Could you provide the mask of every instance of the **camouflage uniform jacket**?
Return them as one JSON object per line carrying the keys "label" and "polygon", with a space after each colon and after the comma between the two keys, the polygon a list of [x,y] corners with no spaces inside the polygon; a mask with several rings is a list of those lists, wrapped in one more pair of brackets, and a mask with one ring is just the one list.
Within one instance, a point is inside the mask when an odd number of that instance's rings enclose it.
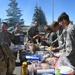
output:
{"label": "camouflage uniform jacket", "polygon": [[8,45],[4,43],[0,43],[0,72],[1,74],[3,70],[4,71],[6,68],[7,70],[7,75],[11,75],[13,72],[15,68],[15,59],[16,59],[12,52],[11,51]]}
{"label": "camouflage uniform jacket", "polygon": [[6,33],[0,32],[0,42],[3,43],[1,42],[8,44],[10,47],[11,43],[11,42],[14,38],[14,37],[11,33],[7,32]]}
{"label": "camouflage uniform jacket", "polygon": [[13,30],[12,33],[14,35],[20,33],[18,34],[24,33],[20,30]]}
{"label": "camouflage uniform jacket", "polygon": [[[73,25],[70,23],[63,31],[61,36],[59,37],[64,39],[64,44],[63,42],[62,48],[66,49],[64,50],[65,54],[73,66],[75,67],[75,25]],[[59,48],[61,48],[60,46]],[[63,37],[62,38],[62,36],[63,36]]]}
{"label": "camouflage uniform jacket", "polygon": [[66,55],[70,61],[73,66],[75,67],[75,25],[72,25],[71,23],[67,26],[66,33],[64,38],[66,45],[65,44],[66,53],[65,51]]}

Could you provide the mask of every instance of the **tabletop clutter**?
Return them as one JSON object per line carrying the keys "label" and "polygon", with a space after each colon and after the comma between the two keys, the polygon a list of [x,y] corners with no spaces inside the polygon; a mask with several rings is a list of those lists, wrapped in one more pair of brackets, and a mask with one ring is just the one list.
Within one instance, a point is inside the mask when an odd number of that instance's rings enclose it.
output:
{"label": "tabletop clutter", "polygon": [[[41,44],[37,44],[29,43],[28,42],[24,44],[24,47],[22,44],[22,49],[21,53],[20,58],[22,62],[21,71],[21,75],[74,75],[74,68],[70,63],[66,57],[64,54],[64,57],[62,52],[56,52],[56,53],[52,51],[51,52],[51,48],[46,46],[41,46]],[[19,50],[21,47],[20,45]],[[57,56],[61,55],[60,56],[60,57]],[[16,47],[18,47],[17,45]]]}

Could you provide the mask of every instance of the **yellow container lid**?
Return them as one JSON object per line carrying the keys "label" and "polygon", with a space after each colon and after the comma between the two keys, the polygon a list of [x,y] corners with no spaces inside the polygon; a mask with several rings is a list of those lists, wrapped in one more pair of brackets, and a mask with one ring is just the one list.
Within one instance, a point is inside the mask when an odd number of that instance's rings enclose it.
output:
{"label": "yellow container lid", "polygon": [[27,65],[27,62],[23,62],[22,65]]}

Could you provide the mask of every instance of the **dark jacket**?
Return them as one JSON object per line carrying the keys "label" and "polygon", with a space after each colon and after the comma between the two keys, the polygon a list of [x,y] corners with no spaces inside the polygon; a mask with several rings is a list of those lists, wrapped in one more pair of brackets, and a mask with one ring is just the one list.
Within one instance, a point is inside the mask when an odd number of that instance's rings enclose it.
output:
{"label": "dark jacket", "polygon": [[32,26],[28,29],[27,33],[28,37],[28,41],[32,41],[31,40],[34,42],[32,43],[37,43],[35,39],[33,41],[32,38],[36,35],[40,34],[39,33],[38,26]]}
{"label": "dark jacket", "polygon": [[[20,30],[13,30],[12,33],[15,38],[14,43],[15,44],[24,44],[24,33]],[[18,34],[20,35],[17,35]]]}
{"label": "dark jacket", "polygon": [[[42,41],[42,45],[49,46],[50,46],[53,41],[57,38],[57,34],[53,31],[49,32],[51,33],[47,33],[45,37],[47,38],[48,42],[46,42]],[[58,41],[57,41],[54,46],[54,47],[58,47]]]}

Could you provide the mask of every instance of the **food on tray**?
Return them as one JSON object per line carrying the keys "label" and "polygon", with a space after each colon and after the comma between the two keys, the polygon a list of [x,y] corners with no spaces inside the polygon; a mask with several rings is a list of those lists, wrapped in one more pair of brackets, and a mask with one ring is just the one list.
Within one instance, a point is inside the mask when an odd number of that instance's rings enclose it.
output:
{"label": "food on tray", "polygon": [[42,70],[43,69],[49,69],[51,67],[46,63],[41,63]]}
{"label": "food on tray", "polygon": [[56,57],[51,57],[53,58],[49,57],[45,59],[45,63],[46,62],[53,65],[55,58]]}
{"label": "food on tray", "polygon": [[39,48],[38,44],[36,44],[32,43],[29,47],[29,50],[34,50],[35,51],[39,50]]}
{"label": "food on tray", "polygon": [[46,46],[40,46],[40,49],[44,48]]}
{"label": "food on tray", "polygon": [[50,54],[46,54],[43,56],[43,60],[44,62],[46,58],[50,57]]}
{"label": "food on tray", "polygon": [[58,52],[60,53],[57,53],[53,54],[57,57],[61,57],[59,56],[63,53]]}
{"label": "food on tray", "polygon": [[49,64],[45,63],[39,63],[35,62],[30,65],[28,65],[28,70],[31,68],[33,68],[33,70],[37,70],[44,69],[49,69],[50,68]]}
{"label": "food on tray", "polygon": [[36,62],[32,63],[32,66],[34,70],[42,69],[41,68],[41,64]]}
{"label": "food on tray", "polygon": [[28,70],[31,68],[34,70],[42,69],[41,66],[42,65],[36,62],[35,62],[30,65],[28,65]]}
{"label": "food on tray", "polygon": [[53,47],[45,47],[45,50],[52,50]]}

